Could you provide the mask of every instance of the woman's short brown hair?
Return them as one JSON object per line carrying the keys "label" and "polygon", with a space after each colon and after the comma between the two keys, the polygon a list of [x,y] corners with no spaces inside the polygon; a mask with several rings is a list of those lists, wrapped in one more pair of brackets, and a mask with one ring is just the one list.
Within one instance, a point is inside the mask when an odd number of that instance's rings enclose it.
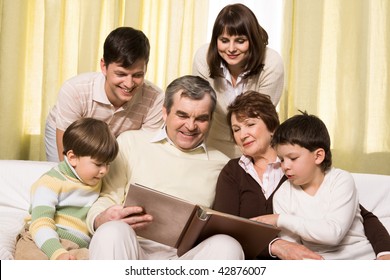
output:
{"label": "woman's short brown hair", "polygon": [[265,124],[267,128],[270,132],[274,132],[279,125],[280,124],[278,114],[275,107],[272,102],[269,96],[255,91],[247,91],[237,96],[233,102],[228,106],[227,111],[227,121],[230,127],[232,126],[231,119],[232,114],[235,114],[238,120],[241,120],[245,118],[260,118]]}

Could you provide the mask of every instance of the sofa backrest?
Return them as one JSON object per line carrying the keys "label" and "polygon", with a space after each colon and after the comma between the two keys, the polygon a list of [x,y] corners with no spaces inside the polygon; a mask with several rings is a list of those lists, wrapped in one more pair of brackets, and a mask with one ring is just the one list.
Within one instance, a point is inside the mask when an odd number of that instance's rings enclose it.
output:
{"label": "sofa backrest", "polygon": [[369,174],[357,173],[352,173],[359,195],[359,200],[360,204],[368,210],[374,213],[381,221],[384,224],[390,234],[390,176],[386,175]]}
{"label": "sofa backrest", "polygon": [[[33,161],[11,160],[0,160],[0,207],[13,207],[22,210],[28,210],[30,202],[30,187],[40,176],[57,164],[53,162]],[[2,191],[5,186],[8,191]]]}

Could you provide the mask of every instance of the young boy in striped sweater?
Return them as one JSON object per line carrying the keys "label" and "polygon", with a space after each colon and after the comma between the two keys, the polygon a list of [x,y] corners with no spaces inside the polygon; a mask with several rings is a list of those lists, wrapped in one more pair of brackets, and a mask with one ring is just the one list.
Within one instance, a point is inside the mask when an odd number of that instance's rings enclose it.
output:
{"label": "young boy in striped sweater", "polygon": [[30,210],[31,216],[27,217],[26,229],[20,235],[16,245],[15,259],[50,259],[65,260],[88,259],[88,248],[90,237],[85,221],[89,209],[99,195],[101,186],[101,179],[107,174],[110,162],[114,160],[118,152],[118,146],[116,139],[105,122],[91,118],[84,118],[76,121],[67,128],[63,136],[64,152],[64,160],[39,178],[33,185],[31,189],[31,205]]}

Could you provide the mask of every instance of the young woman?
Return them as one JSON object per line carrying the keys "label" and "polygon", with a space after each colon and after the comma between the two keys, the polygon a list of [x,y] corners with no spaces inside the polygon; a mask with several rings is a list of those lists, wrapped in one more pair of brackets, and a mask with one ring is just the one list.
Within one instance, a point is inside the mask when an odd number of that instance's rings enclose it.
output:
{"label": "young woman", "polygon": [[242,4],[233,4],[223,8],[218,15],[214,24],[210,43],[203,46],[196,52],[193,63],[193,74],[208,80],[217,93],[218,101],[208,142],[232,158],[240,155],[239,149],[235,145],[230,133],[230,128],[226,121],[227,106],[233,101],[238,94],[247,90],[252,90],[269,95],[274,105],[278,104],[283,90],[284,74],[284,68],[281,56],[274,50],[268,47],[268,34],[259,24],[255,15],[249,8]]}

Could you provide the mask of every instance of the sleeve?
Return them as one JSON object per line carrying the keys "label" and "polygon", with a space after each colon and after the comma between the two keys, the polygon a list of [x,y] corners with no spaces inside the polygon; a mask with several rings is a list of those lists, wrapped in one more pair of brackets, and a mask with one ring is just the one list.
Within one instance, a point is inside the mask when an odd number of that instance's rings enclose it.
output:
{"label": "sleeve", "polygon": [[383,252],[390,252],[390,236],[386,229],[377,217],[373,213],[368,211],[360,204],[361,213],[363,220],[363,224],[366,235],[372,246],[374,250],[377,255]]}
{"label": "sleeve", "polygon": [[86,221],[88,229],[91,234],[95,233],[94,222],[96,217],[108,208],[114,205],[121,205],[123,202],[125,197],[126,189],[129,183],[129,178],[131,177],[128,155],[130,147],[129,141],[126,137],[127,133],[125,132],[120,135],[117,139],[119,147],[119,153],[115,160],[111,163],[109,172],[102,180],[102,185],[101,192],[98,199],[94,203],[88,212]]}
{"label": "sleeve", "polygon": [[269,48],[267,48],[266,56],[263,70],[260,75],[260,81],[258,81],[257,91],[270,96],[272,101],[275,106],[279,103],[283,91],[284,85],[284,66],[283,61],[280,55],[275,51]]}
{"label": "sleeve", "polygon": [[198,76],[206,80],[210,79],[209,78],[209,68],[207,62],[207,56],[208,48],[209,44],[206,44],[202,46],[196,51],[193,61],[192,74],[196,76]]}
{"label": "sleeve", "polygon": [[228,162],[221,171],[218,178],[216,188],[216,193],[213,208],[218,211],[230,214],[240,216],[240,202],[239,204],[240,197],[239,188],[239,184],[234,176],[230,170],[230,166]]}
{"label": "sleeve", "polygon": [[67,252],[62,246],[57,231],[56,224],[54,218],[59,200],[59,192],[57,187],[48,185],[47,182],[51,181],[49,176],[45,174],[36,182],[32,188],[31,207],[31,222],[29,230],[36,245],[46,254],[49,259],[56,259],[61,254]]}
{"label": "sleeve", "polygon": [[[304,240],[327,245],[336,245],[340,243],[349,230],[355,217],[358,206],[358,197],[353,178],[350,174],[345,172],[335,176],[332,180],[330,190],[330,196],[329,201],[332,202],[328,205],[327,212],[317,215],[322,218],[311,219],[303,216],[294,215],[291,210],[285,206],[293,203],[303,205],[303,201],[289,201],[291,202],[282,201],[279,197],[281,193],[277,192],[274,198],[274,212],[280,214],[278,221],[277,226],[299,236]],[[293,195],[287,198],[297,200]],[[314,211],[317,209],[305,209],[308,211]],[[323,184],[321,188],[325,186]]]}
{"label": "sleeve", "polygon": [[142,129],[145,130],[155,130],[161,128],[161,127],[163,123],[162,113],[162,109],[164,100],[164,94],[162,90],[158,88],[154,87],[157,92],[156,97],[152,104],[151,104],[145,119],[142,125]]}
{"label": "sleeve", "polygon": [[[279,224],[279,220],[285,215],[287,215],[292,212],[290,208],[291,202],[289,200],[291,188],[289,182],[285,181],[275,193],[273,197],[273,205],[274,213],[279,215],[278,223],[278,227],[282,227]],[[284,240],[302,244],[302,242],[298,234],[289,230],[288,228],[284,228],[279,234],[279,238]]]}
{"label": "sleeve", "polygon": [[75,121],[83,117],[83,113],[82,100],[74,86],[72,85],[71,80],[67,80],[62,86],[60,90],[58,95],[58,99],[56,105],[57,110],[56,115],[56,128],[60,130],[65,131],[68,126]]}

